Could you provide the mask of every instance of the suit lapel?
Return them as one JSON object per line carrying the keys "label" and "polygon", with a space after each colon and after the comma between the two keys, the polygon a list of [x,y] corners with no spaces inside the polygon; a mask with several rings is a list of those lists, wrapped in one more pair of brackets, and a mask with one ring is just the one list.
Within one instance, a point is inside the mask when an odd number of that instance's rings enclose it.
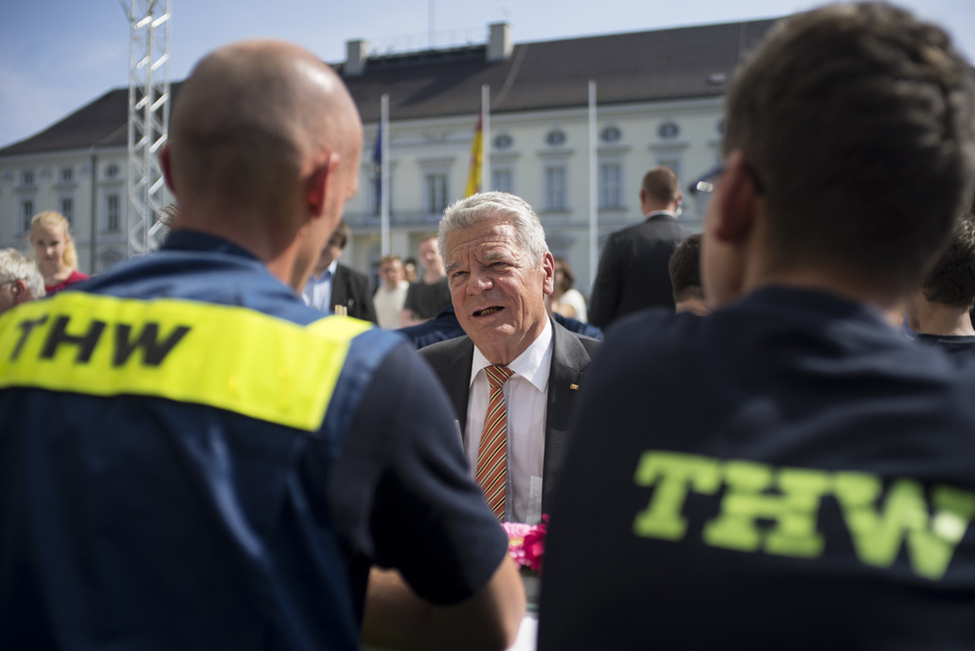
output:
{"label": "suit lapel", "polygon": [[339,305],[348,306],[348,276],[341,264],[337,266],[332,281],[331,293],[328,308],[334,312],[334,306]]}
{"label": "suit lapel", "polygon": [[462,434],[466,433],[466,429],[470,384],[470,376],[473,360],[474,346],[469,337],[463,336],[450,341],[450,349],[444,358],[445,366],[437,370],[439,375],[450,380],[444,382],[447,393],[453,405],[459,421],[459,427]]}

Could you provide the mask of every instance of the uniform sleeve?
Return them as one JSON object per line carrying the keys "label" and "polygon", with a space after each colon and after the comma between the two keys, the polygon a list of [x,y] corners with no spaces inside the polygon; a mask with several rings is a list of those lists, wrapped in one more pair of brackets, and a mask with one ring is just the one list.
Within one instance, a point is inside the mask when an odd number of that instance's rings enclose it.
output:
{"label": "uniform sleeve", "polygon": [[479,488],[470,478],[452,408],[429,366],[406,345],[400,345],[382,362],[356,413],[343,457],[336,464],[330,486],[332,503],[338,518],[356,548],[382,567],[398,569],[418,595],[437,605],[457,604],[478,592],[488,582],[507,551],[507,538],[494,516],[485,505]]}
{"label": "uniform sleeve", "polygon": [[621,280],[620,275],[622,250],[615,235],[611,235],[607,240],[599,263],[597,275],[593,286],[588,313],[589,323],[604,329],[615,316],[618,303]]}

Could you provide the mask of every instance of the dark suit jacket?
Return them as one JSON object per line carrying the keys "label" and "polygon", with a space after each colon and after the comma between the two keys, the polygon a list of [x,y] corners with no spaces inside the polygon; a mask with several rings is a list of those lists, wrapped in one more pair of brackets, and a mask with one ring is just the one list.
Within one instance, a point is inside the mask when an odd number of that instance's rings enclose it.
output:
{"label": "dark suit jacket", "polygon": [[678,243],[693,233],[667,213],[653,215],[641,223],[614,233],[606,241],[593,288],[588,314],[590,323],[604,329],[614,320],[626,314],[651,306],[675,307],[668,268],[669,260]]}
{"label": "dark suit jacket", "polygon": [[[571,332],[553,321],[553,352],[548,386],[546,426],[543,465],[543,514],[548,512],[567,445],[568,423],[571,409],[594,353],[601,343],[597,340]],[[418,351],[431,365],[443,384],[453,404],[462,430],[466,427],[471,371],[474,352],[473,342],[467,335],[425,347]]]}
{"label": "dark suit jacket", "polygon": [[334,310],[334,305],[345,305],[348,309],[348,315],[357,318],[377,323],[377,320],[368,281],[366,276],[341,264],[337,264],[332,280],[329,307]]}

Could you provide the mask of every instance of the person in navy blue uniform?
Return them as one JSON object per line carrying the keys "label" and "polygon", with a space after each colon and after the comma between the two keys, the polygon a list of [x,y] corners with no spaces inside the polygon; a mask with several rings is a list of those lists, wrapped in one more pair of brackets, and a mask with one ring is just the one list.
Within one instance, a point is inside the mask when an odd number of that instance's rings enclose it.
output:
{"label": "person in navy blue uniform", "polygon": [[48,300],[21,305],[0,318],[0,647],[7,649],[358,649],[361,641],[397,648],[505,648],[513,641],[524,610],[524,594],[503,533],[468,474],[448,402],[431,372],[402,338],[350,317],[322,315],[296,296],[355,189],[363,130],[354,104],[338,76],[309,52],[281,42],[251,41],[222,48],[200,62],[181,90],[161,161],[180,208],[162,251],[136,258]]}
{"label": "person in navy blue uniform", "polygon": [[702,244],[704,289],[717,309],[707,317],[649,311],[614,324],[583,388],[547,536],[541,588],[538,649],[544,651],[571,649],[954,649],[975,648],[975,445],[975,370],[901,336],[898,329],[906,300],[970,200],[975,182],[975,88],[971,69],[944,31],[888,4],[832,5],[783,19],[736,75],[728,90],[723,174],[698,188],[712,189]]}

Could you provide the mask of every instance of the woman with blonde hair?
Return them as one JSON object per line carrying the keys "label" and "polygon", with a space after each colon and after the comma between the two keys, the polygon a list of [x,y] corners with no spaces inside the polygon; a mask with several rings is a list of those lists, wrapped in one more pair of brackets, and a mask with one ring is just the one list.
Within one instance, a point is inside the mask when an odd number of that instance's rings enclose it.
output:
{"label": "woman with blonde hair", "polygon": [[52,211],[37,213],[31,220],[30,242],[33,247],[38,266],[44,278],[46,294],[50,295],[63,289],[70,285],[89,278],[77,270],[77,255],[74,243],[70,234],[70,226],[67,220],[62,214]]}

